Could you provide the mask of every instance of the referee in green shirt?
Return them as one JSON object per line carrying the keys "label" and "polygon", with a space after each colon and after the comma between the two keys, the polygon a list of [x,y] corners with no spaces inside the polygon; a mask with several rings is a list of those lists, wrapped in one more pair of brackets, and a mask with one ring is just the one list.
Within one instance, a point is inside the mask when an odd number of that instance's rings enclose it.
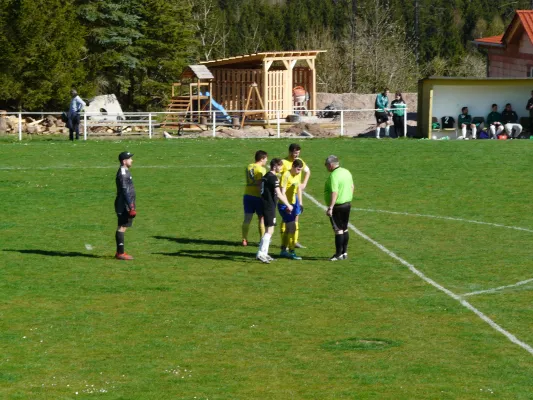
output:
{"label": "referee in green shirt", "polygon": [[336,249],[335,253],[330,259],[330,261],[335,261],[347,259],[347,249],[349,238],[349,234],[348,225],[354,189],[353,179],[351,174],[346,168],[341,168],[337,157],[333,155],[329,155],[325,161],[325,165],[330,174],[326,181],[324,190],[325,202],[328,207],[325,214],[330,217],[331,224],[335,233],[335,245]]}

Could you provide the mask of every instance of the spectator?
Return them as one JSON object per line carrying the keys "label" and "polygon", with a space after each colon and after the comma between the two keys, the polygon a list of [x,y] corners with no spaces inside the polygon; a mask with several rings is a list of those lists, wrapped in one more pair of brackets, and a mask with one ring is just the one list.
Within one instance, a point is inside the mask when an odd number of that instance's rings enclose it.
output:
{"label": "spectator", "polygon": [[469,113],[468,107],[464,107],[461,109],[462,113],[458,117],[458,124],[461,128],[461,134],[460,138],[467,140],[467,130],[471,130],[473,139],[477,139],[477,129],[476,125],[472,122],[472,118]]}
{"label": "spectator", "polygon": [[70,104],[68,115],[69,138],[72,142],[74,139],[74,132],[76,132],[76,138],[78,141],[79,137],[80,112],[86,104],[78,95],[77,91],[73,88],[71,91],[71,96],[72,98]]}
{"label": "spectator", "polygon": [[528,129],[530,134],[533,133],[533,91],[531,91],[531,97],[528,101],[528,102],[525,109],[529,111],[529,129]]}
{"label": "spectator", "polygon": [[[504,125],[505,130],[507,134],[511,139],[519,137],[522,131],[522,126],[518,122],[518,116],[516,112],[512,110],[512,107],[510,103],[506,103],[505,109],[502,113],[502,122]],[[512,134],[514,130],[514,135]]]}
{"label": "spectator", "polygon": [[375,101],[375,105],[376,129],[376,138],[380,140],[380,129],[385,127],[385,136],[389,138],[389,132],[391,123],[389,119],[390,110],[388,109],[389,101],[388,102],[389,89],[385,87],[383,93],[378,94]]}
{"label": "spectator", "polygon": [[391,106],[392,111],[395,134],[397,138],[404,136],[405,138],[405,129],[404,131],[405,124],[405,120],[406,104],[400,92],[395,92],[395,100],[392,101]]}
{"label": "spectator", "polygon": [[501,134],[504,128],[502,124],[502,115],[498,112],[498,108],[497,104],[492,104],[492,110],[489,114],[487,118],[487,123],[489,126],[489,130],[491,139],[497,139],[499,134]]}

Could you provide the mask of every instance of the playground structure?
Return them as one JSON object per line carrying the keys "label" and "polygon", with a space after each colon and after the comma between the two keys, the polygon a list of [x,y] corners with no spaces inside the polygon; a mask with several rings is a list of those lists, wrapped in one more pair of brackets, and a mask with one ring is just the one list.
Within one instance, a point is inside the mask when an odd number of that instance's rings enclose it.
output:
{"label": "playground structure", "polygon": [[172,84],[172,97],[167,111],[178,113],[167,117],[162,126],[169,125],[198,124],[202,121],[206,122],[209,117],[201,112],[216,110],[216,119],[221,118],[229,123],[240,120],[243,125],[246,117],[269,125],[270,120],[287,117],[295,112],[301,113],[316,109],[316,74],[315,61],[318,54],[325,50],[265,52],[202,62],[198,65],[189,65],[180,76],[180,82]]}

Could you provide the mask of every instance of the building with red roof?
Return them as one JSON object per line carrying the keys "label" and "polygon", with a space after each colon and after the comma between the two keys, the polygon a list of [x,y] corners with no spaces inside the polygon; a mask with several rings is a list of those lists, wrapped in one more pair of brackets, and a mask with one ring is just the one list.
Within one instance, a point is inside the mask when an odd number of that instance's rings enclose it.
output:
{"label": "building with red roof", "polygon": [[511,22],[504,33],[501,35],[476,39],[473,43],[487,51],[487,77],[500,77],[509,78],[516,77],[520,78],[533,77],[533,10],[517,10]]}

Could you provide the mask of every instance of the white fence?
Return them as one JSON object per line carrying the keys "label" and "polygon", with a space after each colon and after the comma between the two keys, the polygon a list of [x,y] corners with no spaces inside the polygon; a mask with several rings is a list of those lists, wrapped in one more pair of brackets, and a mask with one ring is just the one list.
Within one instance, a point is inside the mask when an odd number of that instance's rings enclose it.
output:
{"label": "white fence", "polygon": [[[83,135],[83,140],[87,140],[93,131],[99,127],[106,127],[119,134],[129,128],[133,127],[150,138],[154,136],[156,129],[173,131],[177,127],[179,132],[185,126],[202,126],[204,132],[209,129],[211,137],[217,137],[217,129],[224,127],[239,128],[245,114],[264,115],[264,110],[228,111],[229,115],[216,111],[172,112],[126,112],[121,115],[97,113],[80,113],[80,136]],[[277,139],[282,137],[282,125],[294,125],[300,122],[315,124],[330,124],[338,125],[338,136],[345,136],[347,123],[355,125],[359,121],[375,128],[376,126],[374,115],[376,109],[362,109],[340,110],[322,109],[324,110],[287,111],[281,110],[267,111],[270,115],[274,114],[277,118],[266,121],[246,118],[244,123],[245,127],[251,123],[275,127]],[[60,120],[61,112],[27,112],[11,113],[1,113],[0,118],[15,116],[17,121],[17,130],[10,133],[18,133],[18,139],[23,141],[23,124],[27,127],[40,122],[48,116],[53,116]],[[406,107],[403,125],[403,136],[407,135],[407,109]],[[290,122],[286,122],[287,115],[294,120]],[[173,121],[164,122],[170,117],[174,117]],[[32,118],[33,122],[27,122],[28,117]],[[329,117],[318,117],[325,114]]]}

